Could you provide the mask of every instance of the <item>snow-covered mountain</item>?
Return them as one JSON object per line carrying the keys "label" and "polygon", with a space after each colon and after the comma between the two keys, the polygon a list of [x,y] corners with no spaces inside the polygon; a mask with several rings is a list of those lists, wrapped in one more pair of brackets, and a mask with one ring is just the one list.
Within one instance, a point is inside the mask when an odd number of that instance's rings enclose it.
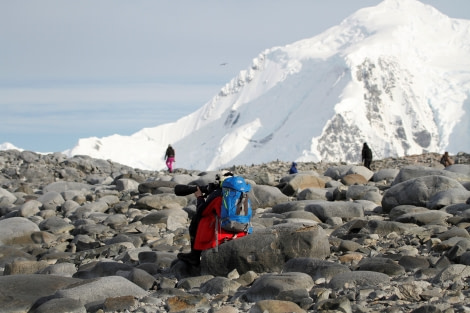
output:
{"label": "snow-covered mountain", "polygon": [[374,158],[446,151],[453,153],[470,150],[469,136],[470,130],[470,21],[449,18],[430,6],[415,0],[386,0],[377,6],[361,9],[336,26],[314,37],[296,42],[286,46],[267,49],[254,59],[252,65],[223,87],[219,93],[197,111],[172,123],[144,129],[130,136],[113,135],[109,137],[81,139],[73,149],[66,151],[68,155],[84,154],[99,158],[108,159],[142,169],[165,169],[163,156],[169,143],[176,149],[176,167],[192,169],[215,169],[240,164],[257,164],[278,159],[286,161],[336,161],[359,162],[363,141],[373,148]]}
{"label": "snow-covered mountain", "polygon": [[12,144],[8,142],[7,142],[0,144],[0,151],[5,150],[14,150],[23,151],[23,149],[19,148]]}

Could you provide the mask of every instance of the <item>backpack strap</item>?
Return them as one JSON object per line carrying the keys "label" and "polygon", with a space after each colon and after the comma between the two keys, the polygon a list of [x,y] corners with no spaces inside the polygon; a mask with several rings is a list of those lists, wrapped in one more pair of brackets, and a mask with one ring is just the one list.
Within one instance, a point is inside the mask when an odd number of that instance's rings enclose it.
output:
{"label": "backpack strap", "polygon": [[219,241],[218,238],[219,228],[221,224],[220,218],[218,214],[215,212],[214,211],[215,219],[215,238],[215,242],[216,246],[215,247],[215,251],[218,252]]}

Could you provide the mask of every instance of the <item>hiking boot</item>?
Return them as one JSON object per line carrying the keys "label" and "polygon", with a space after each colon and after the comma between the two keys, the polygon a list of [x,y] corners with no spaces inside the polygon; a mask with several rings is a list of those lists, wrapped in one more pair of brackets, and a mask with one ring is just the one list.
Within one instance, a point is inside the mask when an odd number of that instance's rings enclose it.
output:
{"label": "hiking boot", "polygon": [[178,253],[177,256],[178,259],[187,263],[194,266],[199,266],[200,264],[200,252],[191,251],[190,253]]}

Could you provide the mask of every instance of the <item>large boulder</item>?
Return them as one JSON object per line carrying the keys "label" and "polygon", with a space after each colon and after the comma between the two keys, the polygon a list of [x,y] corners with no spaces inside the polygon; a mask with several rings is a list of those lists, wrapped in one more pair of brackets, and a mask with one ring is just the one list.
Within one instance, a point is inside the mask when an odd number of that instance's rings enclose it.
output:
{"label": "large boulder", "polygon": [[412,205],[416,206],[429,207],[431,203],[430,200],[438,193],[452,189],[456,189],[455,193],[466,193],[467,191],[459,181],[443,176],[432,175],[430,176],[423,176],[416,178],[410,179],[394,185],[384,193],[382,200],[382,208],[387,214],[394,207],[400,205]]}
{"label": "large boulder", "polygon": [[216,276],[225,276],[235,269],[240,273],[244,273],[250,271],[254,271],[259,273],[266,272],[280,272],[287,261],[293,258],[305,257],[326,258],[330,253],[330,248],[327,234],[320,226],[300,227],[298,225],[280,224],[283,226],[274,227],[222,244],[216,249],[205,250],[202,255],[201,266],[201,273],[210,274]]}
{"label": "large boulder", "polygon": [[184,228],[187,222],[188,218],[188,214],[186,211],[178,209],[163,209],[156,211],[152,212],[142,218],[141,222],[146,225],[159,224],[161,223],[166,225],[169,230],[175,230],[178,228]]}
{"label": "large boulder", "polygon": [[324,180],[317,176],[312,174],[302,174],[293,174],[282,178],[278,187],[282,192],[284,194],[288,196],[293,196],[304,189],[309,188],[324,188],[325,184]]}
{"label": "large boulder", "polygon": [[261,208],[272,207],[280,203],[288,201],[288,197],[284,194],[277,188],[273,186],[261,185],[252,185],[252,191],[248,194],[250,201],[251,199],[253,209]]}
{"label": "large boulder", "polygon": [[17,200],[17,197],[13,194],[7,190],[3,188],[0,188],[0,201],[3,201],[7,203],[12,204]]}
{"label": "large boulder", "polygon": [[36,232],[40,231],[39,227],[36,224],[25,218],[19,217],[12,217],[4,220],[0,220],[0,245],[16,244],[27,243],[32,243],[31,235]]}
{"label": "large boulder", "polygon": [[275,299],[283,292],[293,290],[303,289],[309,291],[314,285],[313,279],[307,274],[299,272],[288,272],[290,273],[273,274],[275,273],[266,274],[258,278],[247,292],[242,295],[242,297],[245,301],[252,302],[257,302],[263,300]]}
{"label": "large boulder", "polygon": [[184,197],[180,197],[173,194],[166,193],[162,194],[152,195],[145,196],[139,199],[136,204],[137,208],[141,209],[150,210],[157,209],[155,210],[160,210],[168,208],[182,208],[187,205],[187,199]]}
{"label": "large boulder", "polygon": [[305,211],[311,212],[324,222],[326,222],[329,218],[338,217],[346,219],[355,218],[360,218],[364,216],[364,203],[353,201],[343,202],[342,200],[341,202],[321,201],[321,200],[314,203],[309,204],[305,207]]}
{"label": "large boulder", "polygon": [[38,300],[44,297],[53,295],[58,290],[66,287],[72,284],[81,282],[80,279],[52,275],[30,274],[25,274],[23,275],[0,276],[0,287],[2,291],[0,294],[0,306],[2,312],[32,312],[32,308]]}
{"label": "large boulder", "polygon": [[283,272],[300,272],[305,273],[311,276],[313,280],[323,279],[328,282],[332,277],[339,273],[343,272],[347,272],[351,271],[349,267],[345,265],[330,261],[323,260],[316,258],[294,258],[296,259],[291,259],[284,264]]}
{"label": "large boulder", "polygon": [[451,178],[461,182],[466,182],[470,181],[470,176],[457,172],[429,167],[419,166],[406,166],[401,168],[398,174],[392,184],[392,186],[403,182],[411,179],[415,179],[424,176],[443,176]]}
{"label": "large boulder", "polygon": [[109,276],[105,277],[101,277],[96,279],[84,280],[80,284],[76,284],[60,290],[55,293],[55,297],[60,298],[68,298],[77,300],[86,305],[95,302],[103,302],[108,298],[115,297],[130,296],[141,297],[147,295],[147,292],[139,286],[123,277],[119,276]]}
{"label": "large boulder", "polygon": [[44,187],[43,192],[45,194],[49,192],[54,192],[61,193],[65,191],[72,190],[73,190],[85,192],[90,191],[92,186],[88,184],[76,182],[64,181],[59,181],[51,183]]}

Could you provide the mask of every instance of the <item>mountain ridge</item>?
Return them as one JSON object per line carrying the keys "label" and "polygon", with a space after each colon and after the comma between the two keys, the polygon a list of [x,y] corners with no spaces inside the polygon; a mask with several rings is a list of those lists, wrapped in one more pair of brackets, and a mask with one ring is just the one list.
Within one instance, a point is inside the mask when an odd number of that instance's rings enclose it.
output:
{"label": "mountain ridge", "polygon": [[[76,147],[65,152],[70,155],[85,154],[100,158],[109,158],[121,163],[146,169],[164,169],[163,155],[168,143],[172,143],[177,152],[177,166],[188,168],[215,169],[236,164],[260,163],[274,159],[305,161],[359,161],[362,143],[366,140],[373,149],[377,158],[396,156],[448,149],[455,153],[470,148],[467,143],[453,141],[452,132],[469,134],[468,116],[470,81],[470,65],[467,57],[470,53],[470,21],[451,19],[435,9],[416,0],[385,0],[377,6],[361,9],[337,25],[316,36],[281,47],[266,49],[255,58],[251,66],[221,88],[220,92],[198,110],[172,123],[145,129],[129,136],[81,139]],[[461,116],[457,122],[455,116]]]}

